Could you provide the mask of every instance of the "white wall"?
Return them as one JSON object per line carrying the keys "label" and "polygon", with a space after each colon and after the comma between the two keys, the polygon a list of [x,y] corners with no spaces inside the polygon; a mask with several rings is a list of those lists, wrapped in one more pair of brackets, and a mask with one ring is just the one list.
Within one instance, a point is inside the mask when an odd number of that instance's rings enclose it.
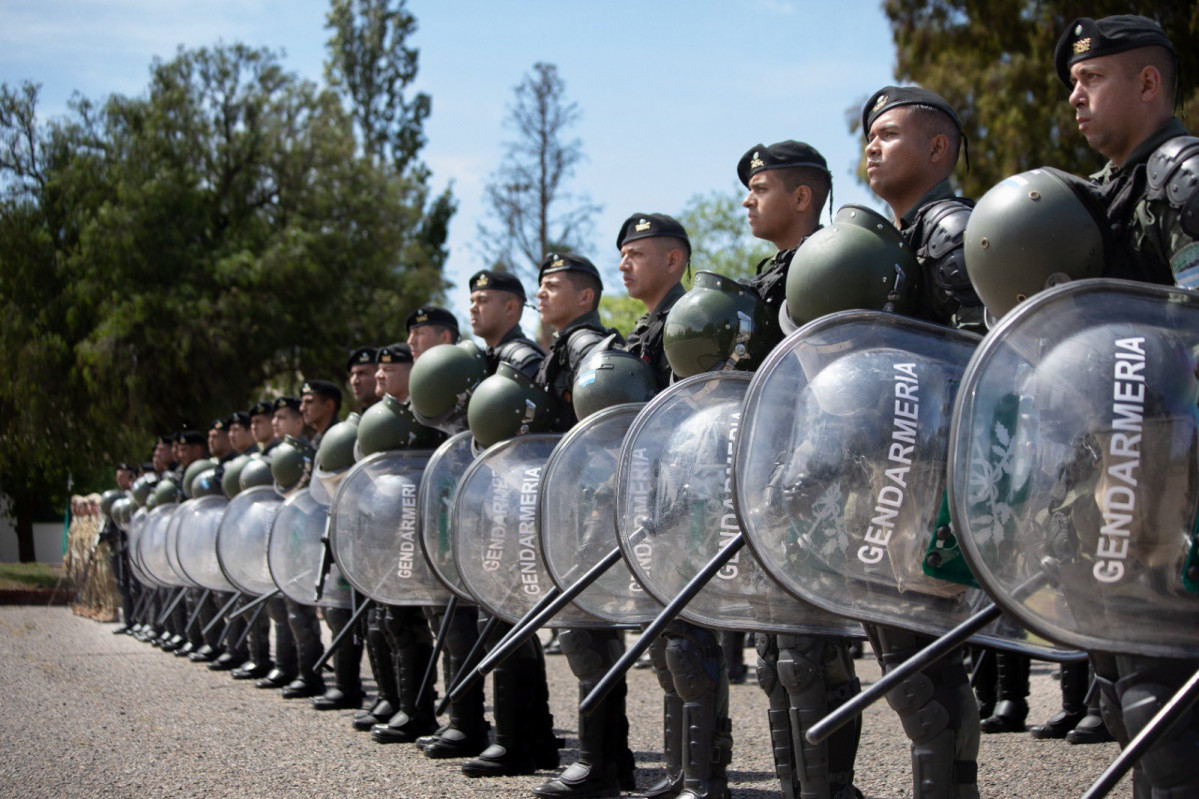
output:
{"label": "white wall", "polygon": [[[62,540],[63,526],[62,522],[52,522],[48,523],[35,523],[33,529],[35,561],[56,564],[62,562]],[[19,561],[17,537],[11,518],[0,512],[0,562],[15,562]]]}

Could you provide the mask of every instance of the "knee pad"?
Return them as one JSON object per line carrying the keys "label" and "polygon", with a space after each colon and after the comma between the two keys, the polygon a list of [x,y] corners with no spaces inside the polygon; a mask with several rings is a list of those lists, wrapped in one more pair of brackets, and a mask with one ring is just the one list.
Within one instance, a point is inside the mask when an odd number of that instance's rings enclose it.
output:
{"label": "knee pad", "polygon": [[650,645],[648,652],[653,668],[656,677],[662,690],[667,694],[675,694],[675,684],[667,662],[666,655],[667,640],[664,634],[657,637]]}
{"label": "knee pad", "polygon": [[686,701],[693,701],[706,694],[715,690],[718,684],[723,663],[722,651],[711,634],[706,633],[707,645],[700,645],[704,636],[672,636],[666,646],[666,661],[679,696]]}
{"label": "knee pad", "polygon": [[919,743],[933,738],[949,727],[950,715],[947,709],[939,702],[934,701],[935,686],[932,680],[923,673],[916,673],[887,693],[886,698],[890,706],[899,716],[906,735],[911,740]]}
{"label": "knee pad", "polygon": [[[1121,672],[1126,672],[1116,684],[1126,734],[1131,737],[1138,734],[1189,678],[1192,670],[1175,663],[1128,657],[1126,664],[1121,658]],[[1193,707],[1173,728],[1142,755],[1139,765],[1152,790],[1152,797],[1194,796],[1199,786],[1199,774],[1194,767],[1194,757],[1199,748],[1199,726],[1196,713]]]}
{"label": "knee pad", "polygon": [[768,695],[772,695],[778,685],[777,663],[778,657],[777,641],[773,635],[758,634],[756,638],[756,648],[759,656],[757,664],[757,677],[760,688]]}
{"label": "knee pad", "polygon": [[615,647],[617,632],[610,630],[596,630],[573,628],[562,630],[559,635],[560,646],[575,677],[581,681],[592,681],[600,679],[620,656]]}

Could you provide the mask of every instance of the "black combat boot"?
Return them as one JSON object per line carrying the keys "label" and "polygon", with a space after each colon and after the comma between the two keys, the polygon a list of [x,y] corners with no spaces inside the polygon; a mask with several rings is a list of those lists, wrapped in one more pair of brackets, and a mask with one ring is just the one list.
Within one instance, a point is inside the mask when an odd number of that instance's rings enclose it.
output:
{"label": "black combat boot", "polygon": [[1087,661],[1063,663],[1061,667],[1061,681],[1062,709],[1051,717],[1045,724],[1032,726],[1031,733],[1033,737],[1039,739],[1062,739],[1081,722],[1086,715],[1086,695],[1089,684],[1089,670]]}
{"label": "black combat boot", "polygon": [[421,682],[432,656],[432,645],[421,642],[392,653],[397,665],[397,687],[399,710],[384,724],[377,724],[371,728],[372,738],[379,743],[410,743],[435,731],[438,727],[434,713],[434,691],[428,691],[418,705],[417,698]]}
{"label": "black combat boot", "polygon": [[980,732],[987,733],[1024,732],[1028,709],[1027,699],[1029,688],[1030,656],[999,651],[996,656],[998,677],[998,701],[991,716],[980,721]]}

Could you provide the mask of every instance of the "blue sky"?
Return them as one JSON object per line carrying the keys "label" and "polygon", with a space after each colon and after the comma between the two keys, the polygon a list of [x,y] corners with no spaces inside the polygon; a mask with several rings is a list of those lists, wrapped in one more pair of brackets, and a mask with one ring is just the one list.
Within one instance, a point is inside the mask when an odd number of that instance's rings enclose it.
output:
{"label": "blue sky", "polygon": [[[536,61],[554,62],[584,116],[576,131],[587,156],[569,187],[603,205],[588,254],[605,271],[616,267],[615,233],[622,220],[635,211],[679,212],[691,196],[716,190],[738,191],[735,163],[751,145],[796,137],[822,150],[833,173],[836,206],[851,202],[882,207],[852,175],[861,152],[861,139],[849,133],[847,121],[875,89],[893,82],[894,47],[881,5],[873,0],[846,0],[836,3],[789,0],[664,0],[408,0],[420,27],[411,42],[421,50],[418,87],[434,98],[423,158],[432,170],[435,189],[451,184],[460,208],[451,226],[449,277],[460,285],[449,303],[465,323],[466,278],[483,265],[471,242],[484,212],[481,195],[488,176],[499,164],[508,134],[502,123],[515,86]],[[152,58],[169,59],[180,45],[190,48],[237,41],[284,51],[285,68],[320,81],[324,54],[326,0],[3,0],[0,4],[0,80],[13,85],[29,79],[42,85],[41,115],[62,114],[73,91],[92,99],[144,92]]]}

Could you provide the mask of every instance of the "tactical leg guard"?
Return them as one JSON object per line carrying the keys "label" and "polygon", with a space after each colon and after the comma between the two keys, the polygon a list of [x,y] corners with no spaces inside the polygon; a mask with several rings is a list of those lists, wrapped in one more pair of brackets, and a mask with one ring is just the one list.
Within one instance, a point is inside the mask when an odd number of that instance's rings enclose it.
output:
{"label": "tactical leg guard", "polygon": [[759,686],[767,695],[769,703],[768,720],[775,769],[785,799],[796,799],[800,794],[800,784],[795,760],[789,709],[790,705],[786,690],[778,677],[778,641],[776,636],[758,633],[756,637],[756,647],[758,652],[757,675]]}
{"label": "tactical leg guard", "polygon": [[1078,662],[1066,662],[1061,665],[1060,687],[1062,696],[1062,709],[1051,717],[1045,724],[1032,726],[1031,733],[1034,738],[1043,739],[1065,738],[1069,732],[1073,730],[1086,715],[1086,697],[1090,680],[1088,663],[1084,661]]}
{"label": "tactical leg guard", "polygon": [[[589,715],[580,713],[578,718],[579,758],[554,779],[535,789],[536,795],[548,797],[597,797],[620,796],[622,786],[633,788],[633,759],[627,743],[628,727],[625,711],[626,683],[622,680]],[[559,641],[562,651],[579,683],[580,700],[590,693],[624,651],[621,636],[617,630],[568,629],[560,632]]]}
{"label": "tactical leg guard", "polygon": [[437,727],[433,712],[434,694],[430,691],[418,705],[417,698],[421,681],[432,657],[431,635],[422,609],[418,607],[390,607],[385,610],[383,628],[390,645],[395,666],[398,709],[386,724],[378,724],[372,727],[372,738],[380,743],[411,742],[434,731]]}
{"label": "tactical leg guard", "polygon": [[[977,799],[977,757],[979,745],[979,724],[977,704],[970,688],[959,650],[954,650],[935,663],[904,681],[886,695],[887,701],[898,714],[906,734],[912,742],[913,794],[917,799]],[[904,630],[878,625],[867,625],[867,630],[884,673],[901,663],[931,641],[930,637]]]}
{"label": "tactical leg guard", "polygon": [[988,718],[993,714],[998,698],[998,680],[997,651],[985,647],[975,646],[970,648],[971,666],[971,682],[979,709],[980,719]]}
{"label": "tactical leg guard", "polygon": [[386,723],[398,709],[398,701],[395,666],[382,625],[383,607],[376,605],[366,613],[367,622],[366,626],[365,647],[377,689],[377,696],[370,708],[355,715],[351,724],[356,730],[370,731],[375,724]]}
{"label": "tactical leg guard", "polygon": [[779,635],[777,673],[788,697],[793,754],[803,799],[852,795],[856,792],[853,786],[854,767],[860,732],[860,720],[856,719],[839,730],[825,743],[809,744],[805,737],[807,730],[826,715],[860,690],[847,640],[817,636]]}
{"label": "tactical leg guard", "polygon": [[726,670],[729,682],[733,684],[740,684],[744,682],[748,671],[744,661],[745,632],[737,631],[721,631],[720,636],[720,644],[724,655]]}
{"label": "tactical leg guard", "polygon": [[680,621],[666,629],[669,640],[666,650],[666,660],[683,707],[685,730],[684,789],[678,796],[690,799],[726,799],[729,795],[726,768],[731,759],[733,741],[728,713],[729,690],[726,666],[722,650],[712,631]]}
{"label": "tactical leg guard", "polygon": [[[1120,676],[1115,686],[1122,712],[1125,730],[1129,736],[1135,737],[1193,674],[1199,665],[1193,662],[1129,655],[1115,655]],[[1177,799],[1199,796],[1199,769],[1195,769],[1195,759],[1199,751],[1199,714],[1193,706],[1173,727],[1171,731],[1141,756],[1139,766],[1149,790],[1147,796],[1153,799]]]}
{"label": "tactical leg guard", "polygon": [[673,678],[667,662],[666,652],[668,636],[664,633],[651,643],[648,652],[655,674],[664,692],[663,713],[663,752],[666,773],[663,779],[651,786],[645,793],[646,799],[670,799],[683,790],[684,715],[683,702],[676,691]]}
{"label": "tactical leg guard", "polygon": [[267,613],[273,628],[274,638],[274,659],[275,668],[281,675],[290,675],[293,679],[298,673],[298,660],[295,640],[288,622],[287,604],[281,596],[267,601]]}
{"label": "tactical leg guard", "polygon": [[[355,631],[349,634],[333,655],[335,683],[348,700],[353,699],[355,704],[360,702],[362,693],[361,678],[362,639]],[[332,633],[335,637],[349,622],[353,614],[349,608],[326,608],[324,615]]]}
{"label": "tactical leg guard", "polygon": [[[483,712],[484,694],[483,682],[479,679],[474,686],[449,704],[448,713],[449,721],[428,738],[419,741],[426,756],[435,759],[474,756],[483,751],[489,743],[489,726],[485,721]],[[451,685],[466,665],[466,659],[478,638],[478,608],[473,606],[459,605],[449,625],[444,644],[446,686]]]}
{"label": "tactical leg guard", "polygon": [[992,715],[980,721],[980,730],[984,733],[1023,732],[1028,712],[1029,677],[1031,660],[1029,656],[1006,652],[996,652],[998,692],[998,702]]}
{"label": "tactical leg guard", "polygon": [[[321,656],[324,650],[320,634],[319,620],[313,607],[301,604],[290,599],[285,599],[288,626],[295,644],[297,659],[297,680],[291,684],[298,687],[291,692],[292,696],[311,696],[325,692],[324,677],[314,670],[315,663]],[[306,691],[300,690],[296,683],[303,683]],[[285,688],[285,696],[289,695]]]}

